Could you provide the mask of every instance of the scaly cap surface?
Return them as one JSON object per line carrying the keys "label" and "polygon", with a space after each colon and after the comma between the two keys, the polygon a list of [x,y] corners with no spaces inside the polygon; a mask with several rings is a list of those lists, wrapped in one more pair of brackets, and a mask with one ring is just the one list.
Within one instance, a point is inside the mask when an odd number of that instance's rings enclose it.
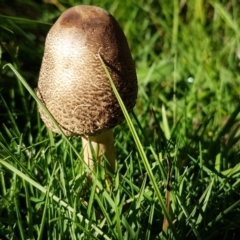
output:
{"label": "scaly cap surface", "polygon": [[[45,49],[38,84],[36,91],[38,96],[46,106],[59,124],[66,135],[77,135],[86,136],[97,135],[110,129],[122,122],[124,118],[116,98],[112,90],[108,79],[98,56],[99,53],[103,59],[128,111],[132,110],[135,104],[137,96],[137,80],[135,68],[125,36],[117,21],[106,11],[98,7],[82,5],[71,8],[64,12],[55,23],[50,30],[46,38]],[[55,132],[58,132],[42,109],[39,109],[42,118],[48,128]]]}

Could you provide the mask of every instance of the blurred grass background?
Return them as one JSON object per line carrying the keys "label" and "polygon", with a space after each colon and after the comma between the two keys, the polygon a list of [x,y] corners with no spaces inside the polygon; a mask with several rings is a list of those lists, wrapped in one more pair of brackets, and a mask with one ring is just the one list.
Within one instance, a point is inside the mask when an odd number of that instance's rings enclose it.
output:
{"label": "blurred grass background", "polygon": [[[239,143],[240,47],[240,6],[238,0],[181,0],[163,1],[159,0],[107,1],[80,1],[68,0],[26,1],[0,1],[0,164],[0,238],[5,239],[240,239],[240,179]],[[36,87],[44,46],[45,37],[52,24],[66,8],[79,4],[88,4],[102,7],[112,13],[119,22],[127,37],[138,74],[139,91],[137,104],[131,118],[151,168],[151,172],[165,202],[172,205],[167,209],[172,223],[170,227],[164,227],[164,212],[157,194],[144,164],[140,153],[134,142],[126,122],[115,128],[115,143],[118,161],[118,173],[113,178],[113,185],[107,190],[102,176],[97,174],[95,184],[89,184],[81,167],[81,161],[65,139],[48,131],[40,119],[35,101],[21,82],[26,81],[32,88]],[[70,142],[80,154],[81,144],[77,138],[71,138]],[[24,80],[20,80],[6,64],[11,63]],[[102,189],[99,194],[95,194],[96,188]]]}

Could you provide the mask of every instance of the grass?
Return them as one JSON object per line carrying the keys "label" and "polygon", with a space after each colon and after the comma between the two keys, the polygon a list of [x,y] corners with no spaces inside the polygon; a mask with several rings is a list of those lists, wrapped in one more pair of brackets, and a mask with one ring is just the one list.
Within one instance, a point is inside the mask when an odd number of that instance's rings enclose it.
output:
{"label": "grass", "polygon": [[[0,239],[240,239],[240,159],[239,152],[240,146],[239,117],[240,105],[239,99],[240,91],[240,19],[238,15],[240,8],[237,0],[142,1],[88,1],[65,0],[43,2],[14,0],[10,3],[0,2],[0,182]],[[33,90],[36,86],[44,47],[44,40],[51,25],[65,8],[84,3],[101,6],[111,12],[120,23],[127,37],[137,69],[139,90],[138,99],[134,112],[129,115],[123,109],[126,121],[114,129],[118,167],[111,183],[105,183],[104,168],[92,174],[83,164],[80,138],[67,138],[62,135],[57,135],[47,130],[40,118],[37,108],[37,100]],[[92,183],[88,182],[87,174],[92,176]]]}

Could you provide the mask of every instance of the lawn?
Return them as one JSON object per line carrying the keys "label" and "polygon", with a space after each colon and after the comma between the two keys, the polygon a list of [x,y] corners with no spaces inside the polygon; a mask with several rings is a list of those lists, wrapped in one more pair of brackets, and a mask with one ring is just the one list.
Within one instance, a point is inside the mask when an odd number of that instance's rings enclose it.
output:
{"label": "lawn", "polygon": [[[239,114],[240,110],[240,6],[238,0],[174,0],[170,1],[158,0],[107,1],[89,0],[50,0],[4,1],[0,2],[0,239],[122,239],[126,240],[175,239],[240,239],[240,118]],[[136,67],[138,79],[138,98],[133,112],[129,114],[124,111],[126,121],[114,128],[117,168],[114,174],[108,173],[103,164],[93,173],[83,162],[81,141],[79,137],[68,137],[50,132],[42,121],[38,111],[38,100],[35,93],[43,54],[46,35],[53,24],[64,10],[79,4],[95,5],[106,9],[117,19],[127,38]],[[111,175],[107,182],[105,178],[106,173]]]}

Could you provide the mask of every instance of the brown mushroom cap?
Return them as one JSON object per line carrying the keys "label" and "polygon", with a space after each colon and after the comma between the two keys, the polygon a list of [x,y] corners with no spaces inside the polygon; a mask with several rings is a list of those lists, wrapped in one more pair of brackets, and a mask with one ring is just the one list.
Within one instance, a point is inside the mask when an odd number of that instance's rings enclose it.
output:
{"label": "brown mushroom cap", "polygon": [[[45,49],[38,84],[36,91],[38,96],[46,106],[59,124],[66,135],[75,135],[88,136],[100,134],[112,128],[123,121],[124,117],[99,58],[99,54],[103,59],[125,105],[129,112],[133,109],[137,96],[137,80],[135,68],[130,52],[125,35],[114,17],[106,11],[98,7],[83,5],[71,8],[64,12],[55,23],[50,30],[46,38]],[[39,109],[42,118],[48,128],[57,133],[58,131],[43,110]]]}

